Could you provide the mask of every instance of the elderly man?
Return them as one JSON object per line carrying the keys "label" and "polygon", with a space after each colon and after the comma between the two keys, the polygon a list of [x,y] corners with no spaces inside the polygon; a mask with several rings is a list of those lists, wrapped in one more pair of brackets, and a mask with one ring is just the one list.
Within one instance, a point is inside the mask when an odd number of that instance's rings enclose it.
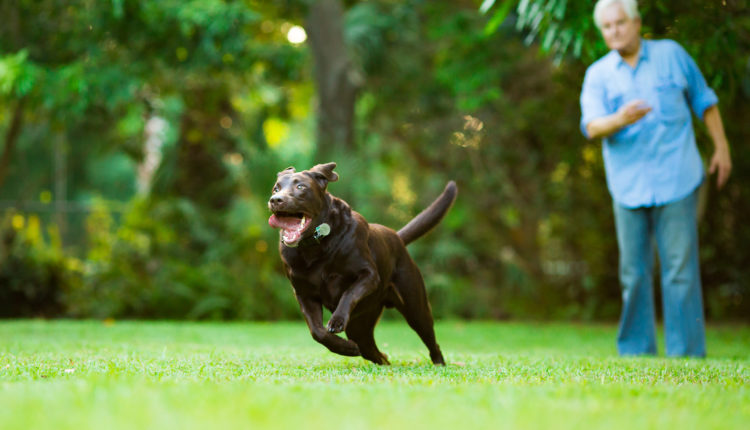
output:
{"label": "elderly man", "polygon": [[710,88],[693,60],[679,44],[670,40],[645,40],[640,37],[641,21],[635,0],[598,0],[594,10],[594,19],[610,52],[590,66],[585,75],[580,100],[582,112],[581,130],[588,139],[603,138],[603,152],[608,187],[612,196],[620,258],[619,276],[622,287],[623,306],[617,340],[620,355],[657,354],[652,278],[654,241],[659,255],[665,331],[666,355],[705,357],[705,333],[699,264],[696,210],[697,190],[704,180],[704,169],[695,141],[690,109],[705,123],[715,146],[708,173],[716,175],[719,189],[725,184],[731,172],[731,159],[714,91]]}

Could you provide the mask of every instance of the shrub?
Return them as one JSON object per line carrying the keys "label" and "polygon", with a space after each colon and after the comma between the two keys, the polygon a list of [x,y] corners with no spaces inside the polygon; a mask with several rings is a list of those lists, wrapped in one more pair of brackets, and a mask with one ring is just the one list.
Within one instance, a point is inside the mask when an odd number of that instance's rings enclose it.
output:
{"label": "shrub", "polygon": [[49,240],[45,239],[39,218],[33,215],[29,216],[10,210],[0,222],[0,317],[51,317],[63,315],[64,307],[64,296],[67,291],[74,290],[80,286],[82,273],[80,260],[65,255],[60,244],[59,235],[56,228],[49,228],[47,232]]}
{"label": "shrub", "polygon": [[87,220],[89,243],[85,286],[71,294],[67,301],[72,315],[83,317],[198,319],[224,320],[229,319],[274,319],[298,317],[299,312],[288,282],[278,270],[279,263],[271,247],[274,242],[270,229],[263,229],[256,225],[262,217],[253,201],[237,199],[226,214],[219,215],[200,209],[190,200],[175,198],[133,200],[119,226],[115,226],[105,204],[98,204]]}

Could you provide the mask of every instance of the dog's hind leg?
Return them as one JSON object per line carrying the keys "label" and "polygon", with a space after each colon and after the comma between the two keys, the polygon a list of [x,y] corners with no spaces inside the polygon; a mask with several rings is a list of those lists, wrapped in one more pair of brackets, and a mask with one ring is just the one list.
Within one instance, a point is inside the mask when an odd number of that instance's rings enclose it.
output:
{"label": "dog's hind leg", "polygon": [[[430,305],[427,298],[425,286],[419,270],[414,266],[407,277],[405,279],[397,279],[395,283],[399,289],[404,300],[403,305],[397,305],[396,308],[405,318],[410,327],[416,332],[427,347],[429,351],[432,362],[436,365],[446,365],[439,346],[436,341],[434,330],[434,323]],[[410,282],[407,288],[399,288],[400,282]]]}
{"label": "dog's hind leg", "polygon": [[357,315],[355,320],[347,327],[346,332],[347,337],[358,345],[361,356],[366,359],[380,365],[386,365],[390,364],[386,355],[378,349],[374,339],[374,329],[384,309],[380,308],[379,310],[373,310],[361,315]]}
{"label": "dog's hind leg", "polygon": [[436,365],[445,365],[445,362],[439,346],[436,341],[432,317],[431,312],[415,314],[402,311],[409,325],[414,329],[428,349],[430,353],[431,361]]}

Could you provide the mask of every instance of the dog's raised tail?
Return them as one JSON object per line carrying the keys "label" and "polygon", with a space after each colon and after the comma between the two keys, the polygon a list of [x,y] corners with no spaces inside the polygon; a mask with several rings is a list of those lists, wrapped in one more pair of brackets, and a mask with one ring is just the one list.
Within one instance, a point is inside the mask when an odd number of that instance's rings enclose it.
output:
{"label": "dog's raised tail", "polygon": [[425,234],[437,225],[452,206],[457,194],[457,187],[454,181],[450,181],[446,186],[442,193],[431,205],[421,212],[397,232],[405,244],[409,244]]}

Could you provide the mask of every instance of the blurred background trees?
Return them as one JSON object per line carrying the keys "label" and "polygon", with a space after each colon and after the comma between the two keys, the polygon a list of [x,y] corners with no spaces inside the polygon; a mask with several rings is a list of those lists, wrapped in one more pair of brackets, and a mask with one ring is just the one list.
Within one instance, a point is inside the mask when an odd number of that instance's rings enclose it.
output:
{"label": "blurred background trees", "polygon": [[[409,248],[422,269],[438,317],[612,319],[620,312],[616,246],[599,145],[580,136],[578,97],[585,67],[606,51],[590,17],[593,3],[586,0],[387,1],[291,0],[272,2],[204,0],[178,1],[1,1],[0,5],[0,128],[0,316],[64,316],[106,318],[272,319],[297,318],[298,310],[278,260],[277,233],[267,226],[266,198],[278,171],[294,164],[299,170],[324,161],[336,161],[342,180],[328,187],[371,221],[398,228],[434,198],[449,178],[459,182],[460,198],[440,228]],[[746,1],[686,2],[660,0],[641,5],[646,38],[671,37],[687,47],[719,95],[736,168],[725,191],[707,190],[701,227],[703,277],[709,319],[746,319],[750,309],[750,288],[747,281],[750,233],[740,215],[748,212],[748,157],[750,78],[750,19]],[[703,155],[712,150],[704,128],[697,125]]]}

